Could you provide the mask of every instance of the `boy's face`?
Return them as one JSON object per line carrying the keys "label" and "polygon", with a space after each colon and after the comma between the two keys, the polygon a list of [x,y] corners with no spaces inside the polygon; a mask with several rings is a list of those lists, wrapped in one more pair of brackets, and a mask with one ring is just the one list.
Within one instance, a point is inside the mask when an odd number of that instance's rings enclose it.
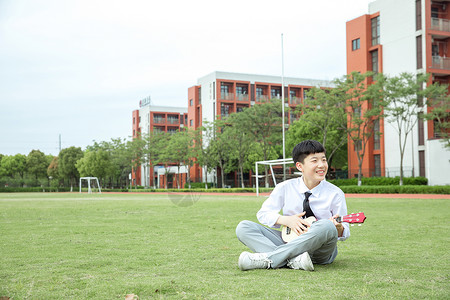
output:
{"label": "boy's face", "polygon": [[296,165],[297,169],[302,172],[302,176],[304,176],[304,179],[312,183],[318,183],[325,179],[325,175],[327,174],[328,166],[326,157],[324,152],[316,153],[310,154],[305,158],[303,162],[297,162]]}

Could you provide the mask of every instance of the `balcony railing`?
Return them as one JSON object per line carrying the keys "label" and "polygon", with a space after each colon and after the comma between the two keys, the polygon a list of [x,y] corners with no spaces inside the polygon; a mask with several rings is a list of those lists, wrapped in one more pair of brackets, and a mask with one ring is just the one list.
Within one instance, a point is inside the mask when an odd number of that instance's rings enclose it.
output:
{"label": "balcony railing", "polygon": [[296,105],[301,104],[301,98],[299,97],[291,96],[290,99],[290,104],[292,105]]}
{"label": "balcony railing", "polygon": [[153,119],[154,124],[165,124],[165,118],[155,117]]}
{"label": "balcony railing", "polygon": [[432,59],[432,68],[446,70],[450,70],[450,58],[438,56],[433,56]]}
{"label": "balcony railing", "polygon": [[269,99],[270,98],[266,95],[256,95],[256,101],[259,102],[267,102]]}
{"label": "balcony railing", "polygon": [[450,20],[446,19],[436,18],[431,18],[431,29],[441,31],[450,32]]}
{"label": "balcony railing", "polygon": [[248,94],[237,94],[236,97],[237,100],[240,101],[248,101],[249,99]]}
{"label": "balcony railing", "polygon": [[179,119],[177,118],[168,118],[168,124],[174,124],[178,125],[179,123]]}
{"label": "balcony railing", "polygon": [[233,93],[221,93],[221,99],[224,100],[234,100],[234,98],[235,98]]}

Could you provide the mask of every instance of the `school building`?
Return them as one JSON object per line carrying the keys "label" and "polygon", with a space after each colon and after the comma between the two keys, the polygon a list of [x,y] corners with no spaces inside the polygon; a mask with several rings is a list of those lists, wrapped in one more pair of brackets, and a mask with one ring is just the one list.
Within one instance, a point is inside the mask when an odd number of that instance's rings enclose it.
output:
{"label": "school building", "polygon": [[[368,71],[381,72],[387,75],[394,76],[403,72],[431,74],[432,82],[438,82],[444,84],[450,84],[450,1],[430,0],[378,0],[369,4],[369,13],[347,22],[346,27],[347,62],[347,74],[356,71],[363,73]],[[403,163],[405,176],[422,176],[427,177],[430,185],[439,185],[450,184],[450,151],[446,150],[439,139],[439,134],[435,131],[433,121],[424,121],[419,119],[408,139]],[[394,177],[400,175],[400,156],[398,144],[398,134],[394,127],[386,121],[381,120],[374,128],[382,134],[373,137],[368,146],[363,163],[363,177],[380,176]],[[358,172],[358,162],[353,143],[349,140],[348,147],[348,159],[349,177],[354,177]],[[425,101],[421,104],[423,113],[431,111],[433,107],[427,107]]]}
{"label": "school building", "polygon": [[[132,111],[132,122],[133,138],[144,136],[150,132],[175,132],[184,127],[188,120],[187,108],[183,107],[157,106],[152,105],[150,96],[139,101],[139,109]],[[177,180],[181,181],[179,186],[183,187],[186,181],[186,171],[184,167],[179,171],[182,175],[178,176],[176,167],[168,167],[167,173],[163,166],[153,165],[152,162],[145,162],[137,170],[132,171],[132,176],[133,184],[148,187],[156,186],[157,187],[165,187],[166,185],[170,188],[178,186]]]}
{"label": "school building", "polygon": [[[266,102],[272,99],[282,99],[282,76],[274,76],[224,72],[216,71],[199,78],[196,85],[188,88],[187,108],[155,107],[149,104],[141,106],[139,110],[133,111],[133,137],[137,137],[139,133],[145,133],[152,130],[170,131],[185,127],[197,130],[205,121],[213,122],[216,116],[225,117],[233,113],[242,111],[245,107],[249,107]],[[308,90],[313,87],[332,87],[332,82],[325,80],[321,80],[301,78],[283,77],[286,106],[293,108],[302,102]],[[163,187],[162,183],[168,178],[159,170],[162,166],[150,166],[150,163],[145,163],[138,172],[133,172],[133,178],[138,185],[149,186],[159,183],[158,187]],[[205,174],[202,166],[196,165],[190,169],[191,182],[204,182],[204,177],[209,182],[215,182],[215,173]],[[231,175],[226,181],[226,185],[237,186],[237,176]],[[252,186],[254,181],[249,174],[245,184]],[[295,116],[292,112],[288,117],[288,125],[295,120]],[[169,181],[169,186],[177,186]],[[173,122],[168,123],[169,118],[172,118]],[[222,180],[217,180],[219,185]]]}

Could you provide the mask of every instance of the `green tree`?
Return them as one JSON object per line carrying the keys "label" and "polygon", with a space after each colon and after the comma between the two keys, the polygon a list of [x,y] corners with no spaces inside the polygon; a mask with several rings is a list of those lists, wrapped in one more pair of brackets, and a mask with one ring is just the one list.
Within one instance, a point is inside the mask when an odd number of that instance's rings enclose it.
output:
{"label": "green tree", "polygon": [[[346,90],[340,89],[339,86],[335,88],[320,88],[316,87],[309,90],[303,104],[297,107],[297,112],[301,117],[296,121],[294,126],[300,125],[301,129],[306,127],[302,124],[308,124],[308,130],[311,130],[316,134],[312,135],[308,134],[310,138],[320,141],[327,150],[329,165],[331,166],[336,153],[347,145],[347,120],[346,103],[347,97]],[[297,139],[297,143],[301,141]]]}
{"label": "green tree", "polygon": [[73,186],[78,180],[80,176],[78,171],[75,165],[79,159],[83,158],[83,152],[80,147],[75,147],[73,146],[68,148],[62,149],[60,153],[59,152],[58,168],[61,178],[68,179],[71,187],[71,191],[73,190]]}
{"label": "green tree", "polygon": [[433,99],[444,98],[447,92],[447,87],[441,86],[437,83],[423,88],[429,80],[430,74],[416,74],[404,72],[396,76],[387,76],[384,80],[384,92],[383,96],[388,105],[385,108],[385,117],[388,122],[392,124],[397,133],[400,158],[400,185],[403,185],[404,172],[403,169],[403,163],[407,140],[409,135],[415,127],[420,117],[422,104],[417,100],[426,97]]}
{"label": "green tree", "polygon": [[[361,185],[363,159],[367,148],[368,141],[376,134],[374,130],[375,123],[380,121],[383,116],[383,108],[386,104],[383,100],[383,77],[378,78],[371,71],[364,74],[353,72],[351,74],[344,76],[344,78],[335,80],[336,89],[344,92],[347,96],[346,102],[347,106],[348,120],[347,133],[354,146],[358,161],[358,185]],[[367,84],[367,82],[374,80],[371,84]]]}
{"label": "green tree", "polygon": [[[124,159],[127,160],[131,167],[132,172],[136,173],[137,169],[140,168],[141,164],[143,163],[145,146],[146,146],[146,142],[139,136],[126,143],[126,148],[125,155]],[[136,181],[135,186],[137,186],[138,185]]]}
{"label": "green tree", "polygon": [[54,182],[55,182],[59,183],[60,177],[58,166],[59,157],[58,156],[54,156],[51,161],[47,169],[47,176],[49,177],[50,181],[55,180]]}
{"label": "green tree", "polygon": [[109,173],[112,167],[110,155],[104,150],[91,151],[87,150],[83,157],[76,162],[76,167],[79,172],[80,176],[85,177],[97,177],[101,183],[102,183]]}
{"label": "green tree", "polygon": [[202,127],[199,128],[196,137],[196,144],[200,146],[195,148],[197,152],[198,163],[202,166],[203,172],[205,175],[203,179],[205,184],[205,188],[208,189],[207,180],[207,176],[217,167],[216,160],[216,153],[214,152],[214,148],[211,144],[211,142],[214,138],[215,134],[215,130],[214,123],[210,122],[204,122]]}
{"label": "green tree", "polygon": [[225,138],[230,144],[230,153],[231,157],[237,161],[237,165],[239,173],[241,187],[244,188],[244,171],[246,163],[251,152],[251,148],[253,144],[253,140],[254,136],[248,131],[248,124],[247,122],[249,118],[247,118],[244,112],[241,112],[230,115],[225,122],[231,125],[227,127],[225,123],[220,126],[223,128],[223,134]]}
{"label": "green tree", "polygon": [[427,99],[427,105],[430,109],[423,117],[427,120],[433,121],[435,133],[435,136],[439,137],[444,146],[448,150],[450,150],[450,98],[448,95],[444,96],[437,96],[429,95]]}
{"label": "green tree", "polygon": [[27,172],[35,177],[36,181],[41,177],[47,177],[47,170],[49,165],[48,160],[44,153],[39,150],[33,150],[28,154],[26,162]]}
{"label": "green tree", "polygon": [[[254,106],[241,112],[244,124],[247,124],[248,132],[252,135],[255,142],[259,143],[262,153],[262,159],[266,160],[270,159],[277,145],[282,144],[282,113],[281,100],[275,99],[268,102]],[[268,188],[268,169],[265,165],[265,184]]]}

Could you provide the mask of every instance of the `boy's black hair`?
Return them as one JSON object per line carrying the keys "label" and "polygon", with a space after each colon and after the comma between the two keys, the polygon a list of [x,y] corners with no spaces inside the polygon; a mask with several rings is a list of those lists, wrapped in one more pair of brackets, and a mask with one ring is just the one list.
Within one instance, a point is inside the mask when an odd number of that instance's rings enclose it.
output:
{"label": "boy's black hair", "polygon": [[310,154],[317,153],[326,152],[326,151],[324,147],[321,143],[314,140],[305,140],[295,146],[292,152],[292,156],[294,163],[299,162],[304,163],[304,159]]}

